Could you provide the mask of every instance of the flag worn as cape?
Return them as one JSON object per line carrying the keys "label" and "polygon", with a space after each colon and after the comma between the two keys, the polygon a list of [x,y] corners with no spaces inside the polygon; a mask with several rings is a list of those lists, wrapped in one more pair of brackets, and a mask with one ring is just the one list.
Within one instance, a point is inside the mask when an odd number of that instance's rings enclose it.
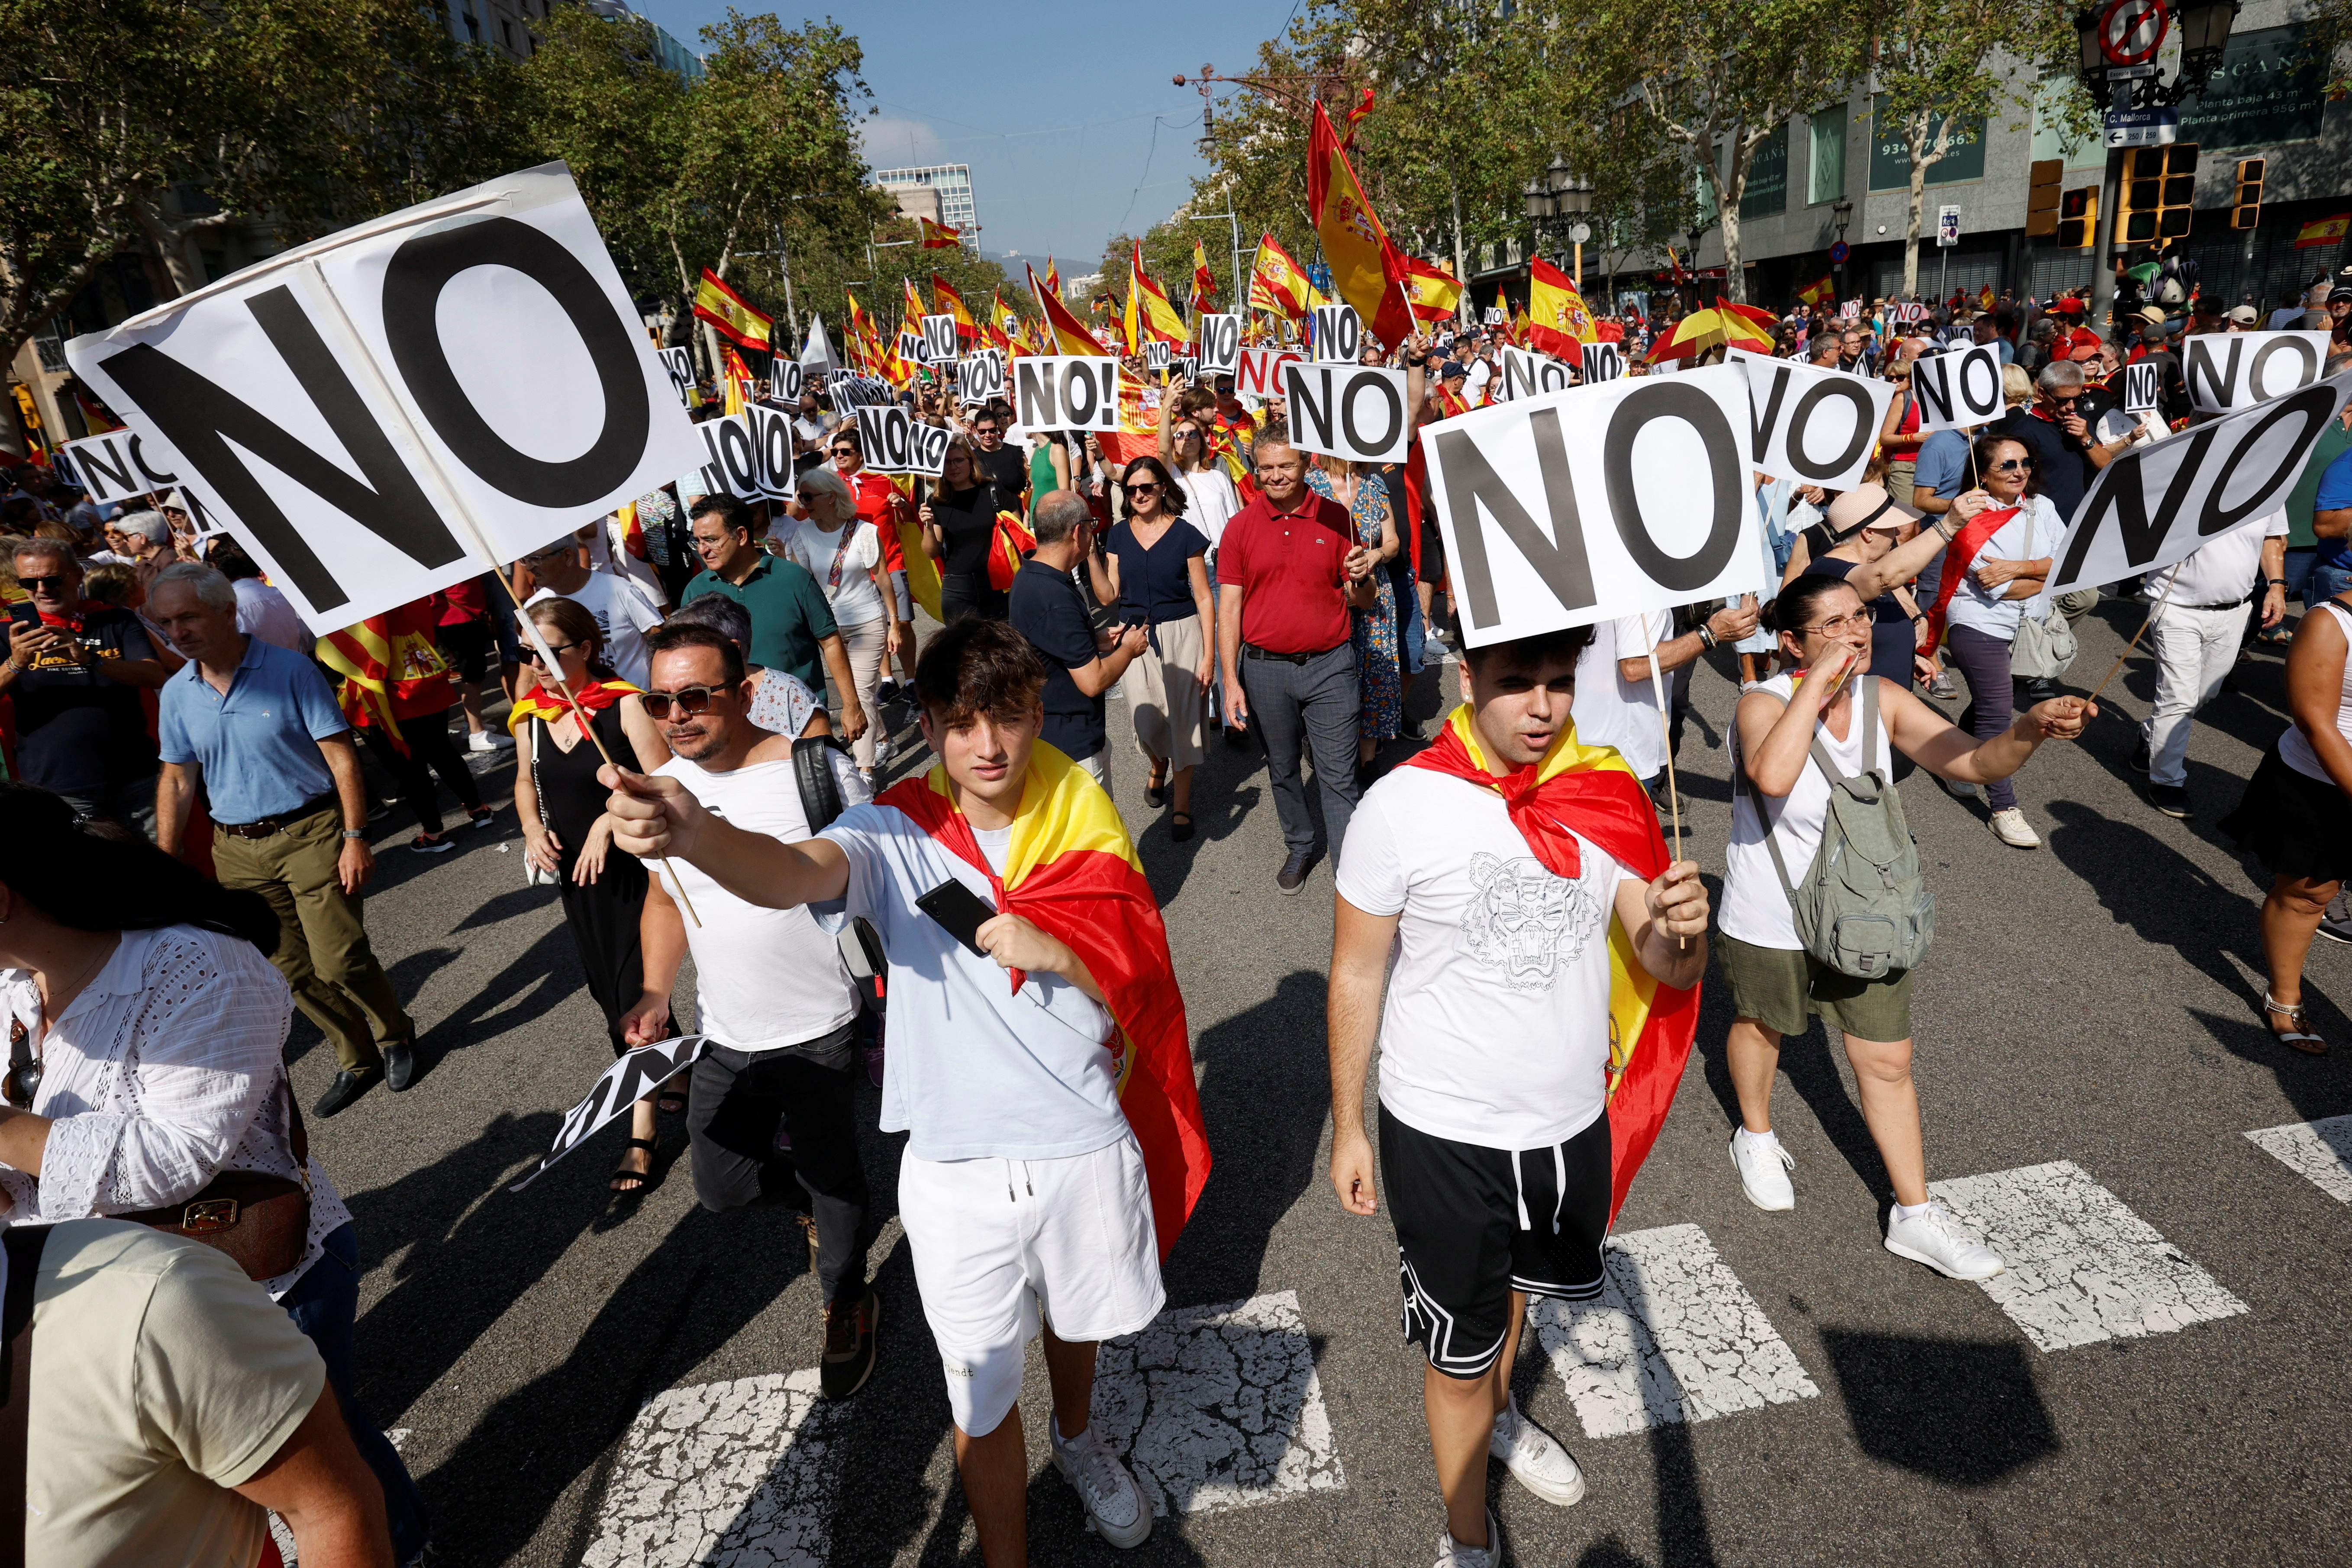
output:
{"label": "flag worn as cape", "polygon": [[1249,284],[1248,308],[1276,313],[1295,321],[1306,317],[1310,286],[1303,271],[1269,232],[1263,235],[1253,263]]}
{"label": "flag worn as cape", "polygon": [[987,562],[987,574],[992,589],[1000,592],[1008,592],[1024,556],[1036,548],[1034,534],[1015,513],[1000,508],[997,512]]}
{"label": "flag worn as cape", "polygon": [[[1211,1160],[1194,1078],[1182,998],[1173,972],[1164,923],[1123,823],[1108,796],[1065,754],[1042,740],[1034,745],[1000,879],[977,844],[942,766],[892,786],[875,803],[898,810],[948,851],[987,877],[999,911],[1019,915],[1072,947],[1098,984],[1114,1020],[1113,1050],[1119,1103],[1143,1155],[1160,1256],[1165,1259],[1206,1184]],[[1016,993],[1026,977],[1014,969],[1008,977]]]}
{"label": "flag worn as cape", "polygon": [[1928,640],[1926,646],[1931,649],[1940,645],[1946,627],[1949,602],[1984,544],[2019,512],[2018,507],[1985,509],[1969,521],[1954,537],[1945,554],[1945,564],[1940,571],[1939,592],[1928,612]]}
{"label": "flag worn as cape", "polygon": [[[1586,747],[1577,740],[1572,724],[1558,735],[1541,759],[1501,779],[1489,773],[1477,747],[1467,704],[1455,709],[1435,742],[1402,765],[1426,768],[1503,796],[1512,822],[1538,861],[1556,874],[1572,879],[1580,872],[1576,834],[1580,833],[1635,874],[1648,881],[1663,873],[1670,862],[1654,809],[1631,768],[1613,747]],[[1612,977],[1609,1014],[1611,1052],[1607,1091],[1612,1143],[1612,1225],[1638,1169],[1654,1145],[1690,1054],[1699,1011],[1700,987],[1681,990],[1661,985],[1642,967],[1629,934],[1612,911],[1608,936]]]}
{"label": "flag worn as cape", "polygon": [[445,711],[456,699],[447,664],[437,649],[436,604],[429,596],[320,637],[315,649],[319,661],[338,676],[339,706],[356,729],[374,727],[404,757],[410,750],[397,721],[402,717]]}
{"label": "flag worn as cape", "polygon": [[712,325],[721,335],[746,348],[769,351],[773,319],[755,308],[707,268],[703,270],[695,292],[692,315]]}
{"label": "flag worn as cape", "polygon": [[1396,275],[1390,241],[1362,190],[1321,102],[1314,106],[1308,158],[1308,214],[1319,235],[1337,296],[1355,308],[1365,328],[1393,349],[1415,329],[1412,313],[1394,282]]}
{"label": "flag worn as cape", "polygon": [[1528,346],[1575,362],[1580,357],[1582,344],[1596,340],[1592,319],[1573,280],[1538,256],[1529,260],[1530,299],[1528,313]]}

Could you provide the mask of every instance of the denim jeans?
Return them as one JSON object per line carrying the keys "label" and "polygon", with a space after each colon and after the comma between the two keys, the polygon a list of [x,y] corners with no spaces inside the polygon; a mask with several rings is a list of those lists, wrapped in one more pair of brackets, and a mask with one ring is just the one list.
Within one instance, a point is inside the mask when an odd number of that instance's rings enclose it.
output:
{"label": "denim jeans", "polygon": [[2315,561],[2302,600],[2306,606],[2315,606],[2352,588],[2352,567]]}
{"label": "denim jeans", "polygon": [[1388,568],[1398,607],[1400,647],[1403,674],[1408,676],[1421,674],[1424,666],[1426,628],[1409,552],[1402,550]]}
{"label": "denim jeans", "polygon": [[422,1552],[429,1537],[429,1519],[422,1496],[394,1447],[356,1400],[352,1386],[352,1335],[358,1295],[359,1250],[354,1224],[345,1223],[324,1238],[324,1254],[278,1301],[298,1326],[313,1343],[324,1361],[329,1380],[360,1455],[377,1478],[383,1491],[395,1564],[409,1564]]}

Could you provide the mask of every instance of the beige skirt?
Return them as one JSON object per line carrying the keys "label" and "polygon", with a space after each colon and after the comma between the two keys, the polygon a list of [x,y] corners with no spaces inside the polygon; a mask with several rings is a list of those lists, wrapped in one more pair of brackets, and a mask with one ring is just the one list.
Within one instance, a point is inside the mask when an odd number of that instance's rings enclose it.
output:
{"label": "beige skirt", "polygon": [[1147,758],[1166,759],[1172,770],[1192,767],[1205,759],[1203,738],[1208,689],[1195,677],[1205,648],[1201,620],[1197,615],[1160,623],[1152,630],[1158,651],[1148,645],[1121,675],[1120,692],[1133,716],[1138,748]]}

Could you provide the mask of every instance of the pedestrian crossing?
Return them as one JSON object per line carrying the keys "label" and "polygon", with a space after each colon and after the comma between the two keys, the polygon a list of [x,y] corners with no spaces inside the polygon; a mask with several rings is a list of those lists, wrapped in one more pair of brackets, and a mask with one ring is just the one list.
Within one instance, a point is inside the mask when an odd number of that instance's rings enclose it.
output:
{"label": "pedestrian crossing", "polygon": [[2289,1124],[2248,1132],[2245,1136],[2298,1175],[2303,1176],[2338,1202],[2352,1203],[2352,1115],[2342,1115],[2318,1121]]}

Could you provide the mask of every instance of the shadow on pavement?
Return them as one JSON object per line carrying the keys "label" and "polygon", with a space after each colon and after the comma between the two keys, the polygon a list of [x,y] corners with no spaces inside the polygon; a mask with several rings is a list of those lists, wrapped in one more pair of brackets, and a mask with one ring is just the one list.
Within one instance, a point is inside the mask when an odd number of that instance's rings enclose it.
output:
{"label": "shadow on pavement", "polygon": [[1955,1487],[1987,1487],[2060,1450],[2064,1446],[2036,1385],[2027,1349],[2021,1342],[1947,1341],[1825,1328],[1821,1337],[1860,1447],[1869,1458]]}

